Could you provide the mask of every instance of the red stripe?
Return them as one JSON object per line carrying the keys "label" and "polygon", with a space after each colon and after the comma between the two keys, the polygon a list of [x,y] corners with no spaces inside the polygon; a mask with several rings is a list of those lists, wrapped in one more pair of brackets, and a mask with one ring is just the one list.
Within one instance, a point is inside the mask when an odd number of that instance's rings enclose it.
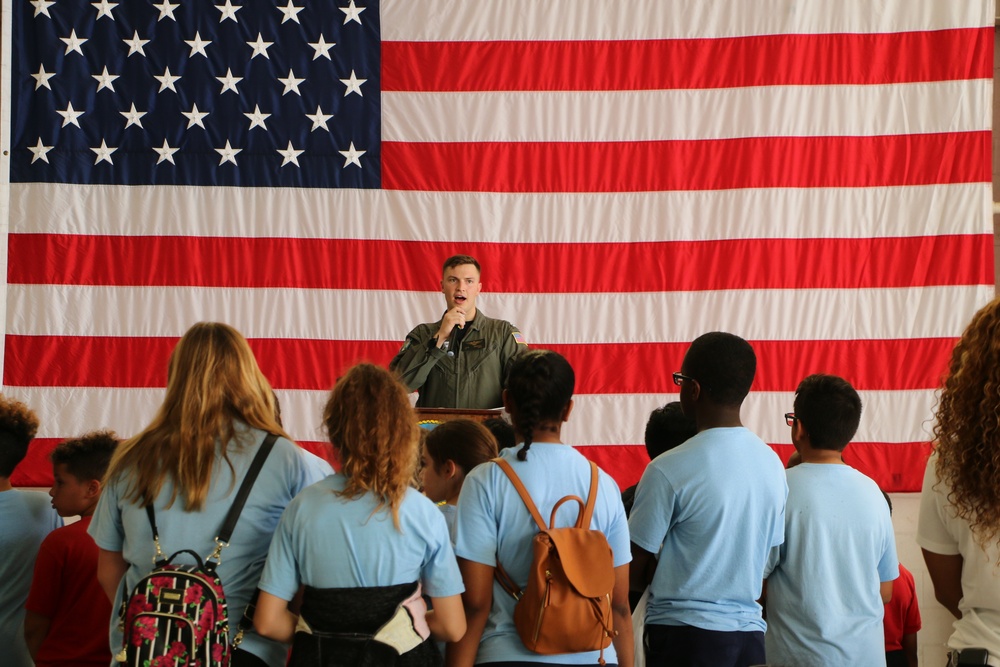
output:
{"label": "red stripe", "polygon": [[[485,267],[505,267],[484,277],[488,291],[510,293],[615,293],[627,288],[649,292],[743,289],[812,289],[987,284],[993,281],[993,242],[990,234],[863,239],[747,239],[683,242],[527,244],[467,243],[460,249],[477,257]],[[54,234],[10,234],[8,276],[9,284],[49,284],[228,287],[235,288],[374,289],[371,276],[391,267],[391,280],[377,289],[437,290],[436,265],[457,248],[453,242],[415,242],[368,240],[58,235]]]}
{"label": "red stripe", "polygon": [[[916,492],[920,490],[927,458],[930,452],[930,443],[852,443],[845,452],[845,461],[872,477],[885,492]],[[649,460],[643,445],[596,445],[577,448],[582,453],[615,479],[622,490],[637,483]],[[31,444],[27,457],[17,468],[10,479],[16,487],[49,487],[52,483],[52,473],[48,455],[60,440],[56,438],[36,438]],[[337,460],[327,442],[299,442],[304,448],[326,459],[337,468]],[[785,462],[793,450],[792,445],[770,445]],[[66,434],[70,437],[81,434]],[[133,434],[118,434],[125,437]]]}
{"label": "red stripe", "polygon": [[990,131],[859,137],[757,137],[732,139],[631,142],[582,142],[516,143],[485,142],[421,143],[382,142],[383,187],[396,190],[498,192],[625,192],[709,190],[790,187],[872,187],[991,181],[991,135]]}
{"label": "red stripe", "polygon": [[[794,391],[800,380],[810,373],[831,373],[847,378],[859,390],[903,390],[937,388],[946,369],[955,338],[831,341],[752,341],[759,361],[753,391]],[[5,351],[4,386],[136,387],[164,387],[167,361],[177,338],[164,338],[25,336],[7,335]],[[577,394],[618,394],[675,392],[671,372],[678,370],[689,343],[663,343],[548,345],[543,342],[536,344],[563,353],[577,372]],[[337,341],[298,339],[255,339],[249,340],[264,373],[275,387],[285,389],[328,390],[345,369],[363,359],[385,366],[399,348],[400,341]]]}
{"label": "red stripe", "polygon": [[706,39],[595,41],[387,42],[382,43],[382,88],[386,91],[569,91],[688,89],[783,85],[862,85],[992,78],[993,27],[882,34],[795,34]]}

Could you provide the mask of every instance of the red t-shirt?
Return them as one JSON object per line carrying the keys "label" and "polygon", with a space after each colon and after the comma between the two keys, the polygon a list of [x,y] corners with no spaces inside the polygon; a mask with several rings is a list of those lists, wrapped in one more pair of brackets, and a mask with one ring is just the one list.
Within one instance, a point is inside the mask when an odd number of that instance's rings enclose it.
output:
{"label": "red t-shirt", "polygon": [[892,597],[889,603],[885,605],[884,625],[885,643],[886,652],[902,649],[901,641],[904,636],[916,633],[921,627],[921,620],[915,590],[914,576],[900,563],[899,568],[899,577],[893,582]]}
{"label": "red t-shirt", "polygon": [[98,548],[87,532],[91,517],[84,517],[79,521],[51,532],[42,543],[36,560],[31,588],[25,606],[27,610],[46,617],[50,620],[49,632],[40,647],[36,659],[36,667],[78,666],[85,667],[107,667],[111,661],[108,635],[112,606],[97,579]]}

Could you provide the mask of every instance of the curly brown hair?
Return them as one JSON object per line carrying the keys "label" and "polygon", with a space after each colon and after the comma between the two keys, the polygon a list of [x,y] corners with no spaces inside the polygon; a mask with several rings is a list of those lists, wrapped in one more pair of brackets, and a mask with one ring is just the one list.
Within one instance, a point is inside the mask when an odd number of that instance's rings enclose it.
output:
{"label": "curly brown hair", "polygon": [[371,492],[378,500],[376,512],[388,507],[396,529],[400,528],[398,510],[413,479],[417,461],[419,429],[414,411],[410,404],[407,389],[387,370],[368,362],[354,366],[336,382],[324,410],[323,419],[330,441],[341,460],[341,471],[347,479],[345,489],[338,494],[347,498],[356,498]]}
{"label": "curly brown hair", "polygon": [[14,469],[26,456],[29,444],[36,434],[39,426],[39,417],[24,403],[0,394],[0,477],[10,477]]}
{"label": "curly brown hair", "polygon": [[953,351],[948,375],[945,380],[935,414],[936,420],[933,430],[937,460],[937,478],[949,488],[948,497],[958,517],[968,522],[981,545],[993,542],[1000,533],[1000,298],[996,298],[976,313]]}

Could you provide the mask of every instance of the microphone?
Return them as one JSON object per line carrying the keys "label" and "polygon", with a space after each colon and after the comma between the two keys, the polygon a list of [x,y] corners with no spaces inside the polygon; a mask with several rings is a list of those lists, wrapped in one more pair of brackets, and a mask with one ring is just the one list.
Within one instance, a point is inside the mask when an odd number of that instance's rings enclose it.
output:
{"label": "microphone", "polygon": [[451,349],[452,345],[455,340],[457,336],[458,327],[454,327],[446,340],[442,344],[440,349],[448,355],[446,356],[455,357],[455,350]]}

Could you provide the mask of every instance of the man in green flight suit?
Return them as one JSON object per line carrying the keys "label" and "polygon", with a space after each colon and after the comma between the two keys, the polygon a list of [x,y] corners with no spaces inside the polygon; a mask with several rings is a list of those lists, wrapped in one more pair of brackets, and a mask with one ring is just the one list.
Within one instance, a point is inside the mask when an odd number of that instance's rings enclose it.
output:
{"label": "man in green flight suit", "polygon": [[449,257],[444,263],[441,290],[446,300],[447,310],[438,322],[420,324],[411,331],[389,366],[412,391],[420,390],[416,406],[476,409],[489,409],[502,407],[501,388],[508,365],[512,358],[528,347],[519,330],[508,322],[489,318],[476,308],[476,299],[481,289],[479,262],[467,254]]}

